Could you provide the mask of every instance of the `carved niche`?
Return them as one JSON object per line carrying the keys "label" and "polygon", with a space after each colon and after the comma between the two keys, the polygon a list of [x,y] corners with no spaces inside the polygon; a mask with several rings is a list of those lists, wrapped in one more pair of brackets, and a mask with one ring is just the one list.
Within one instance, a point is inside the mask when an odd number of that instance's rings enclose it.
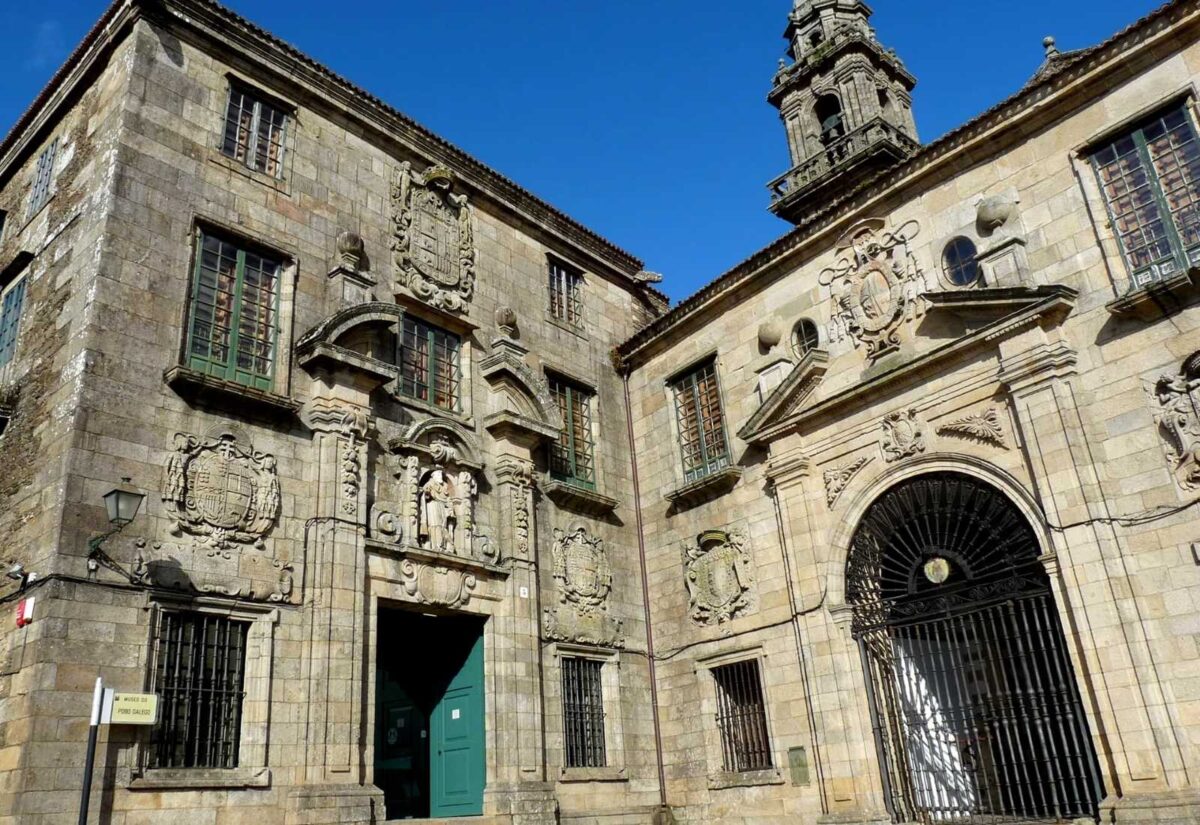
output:
{"label": "carved niche", "polygon": [[881,446],[886,462],[894,462],[923,452],[926,448],[924,426],[914,410],[909,409],[891,413],[886,416],[882,423],[883,436]]}
{"label": "carved niche", "polygon": [[838,251],[845,253],[834,266],[820,272],[820,283],[831,288],[834,302],[829,338],[836,342],[850,336],[855,347],[866,345],[868,358],[875,359],[900,348],[899,331],[904,322],[914,320],[924,315],[925,301],[921,294],[926,290],[924,279],[909,245],[919,232],[917,221],[909,221],[893,231],[884,230],[885,222],[877,218],[859,222],[846,232],[838,242]]}
{"label": "carved niche", "polygon": [[624,641],[621,632],[621,622],[608,615],[608,602],[612,584],[612,571],[602,540],[589,534],[584,526],[579,526],[570,531],[554,530],[553,574],[558,594],[558,605],[544,609],[544,632],[549,639],[622,648]]}
{"label": "carved niche", "polygon": [[231,552],[241,544],[263,548],[263,539],[275,524],[280,508],[280,492],[275,457],[256,450],[240,427],[230,426],[215,429],[201,437],[179,432],[174,436],[174,447],[165,467],[162,486],[162,500],[173,523],[172,533],[176,535],[190,534],[213,556],[231,557]]}
{"label": "carved niche", "polygon": [[742,529],[728,531],[709,530],[702,533],[692,542],[685,542],[683,549],[683,558],[690,616],[697,624],[708,625],[722,624],[749,611],[753,604],[753,584],[752,561],[747,546],[747,536]]}
{"label": "carved niche", "polygon": [[399,456],[398,486],[400,501],[397,506],[377,503],[371,512],[370,524],[373,537],[431,552],[491,563],[497,560],[490,540],[477,532],[476,509],[478,494],[477,474],[482,470],[470,434],[454,421],[430,419],[410,426],[405,435],[393,441],[391,447]]}
{"label": "carved niche", "polygon": [[453,312],[464,312],[472,296],[475,280],[476,252],[473,239],[472,212],[466,195],[454,193],[455,179],[451,171],[440,165],[431,166],[422,173],[416,173],[406,161],[394,174],[391,191],[392,232],[391,247],[393,261],[399,282],[419,299],[437,308]]}
{"label": "carved niche", "polygon": [[1200,488],[1200,396],[1200,351],[1185,360],[1178,375],[1162,375],[1154,385],[1153,394],[1159,408],[1155,419],[1166,450],[1169,466],[1180,487],[1189,491]]}
{"label": "carved niche", "polygon": [[1008,449],[1004,428],[998,411],[994,408],[989,408],[981,413],[971,414],[938,426],[937,430],[938,434],[950,434],[985,443],[989,443],[1004,449]]}

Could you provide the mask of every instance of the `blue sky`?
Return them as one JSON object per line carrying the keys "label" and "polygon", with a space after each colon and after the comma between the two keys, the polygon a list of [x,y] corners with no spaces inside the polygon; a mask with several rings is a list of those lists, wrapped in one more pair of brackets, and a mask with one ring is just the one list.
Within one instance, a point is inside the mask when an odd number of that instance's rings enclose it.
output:
{"label": "blue sky", "polygon": [[[678,301],[786,231],[788,225],[768,214],[766,183],[787,168],[787,149],[776,111],[764,101],[772,74],[785,46],[781,36],[792,0],[361,0],[229,0],[228,5],[392,104],[666,274],[663,288]],[[883,43],[896,49],[918,79],[914,108],[922,139],[933,139],[1016,91],[1042,61],[1042,37],[1052,33],[1064,50],[1096,43],[1158,6],[1158,0],[1012,0],[992,3],[956,0],[875,0],[874,24]],[[5,82],[0,88],[0,132],[7,130],[106,6],[99,0],[69,0],[35,5],[12,1],[0,3],[0,53],[5,54]]]}

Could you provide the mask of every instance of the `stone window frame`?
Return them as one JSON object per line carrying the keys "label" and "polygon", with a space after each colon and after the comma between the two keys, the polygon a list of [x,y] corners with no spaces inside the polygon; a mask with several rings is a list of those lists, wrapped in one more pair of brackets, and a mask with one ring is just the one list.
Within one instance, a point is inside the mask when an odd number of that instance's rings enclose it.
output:
{"label": "stone window frame", "polygon": [[[945,238],[940,242],[938,247],[937,270],[940,283],[948,289],[959,291],[988,286],[986,275],[980,253],[980,242],[967,231],[959,231]],[[953,279],[946,258],[952,247],[963,243],[969,244],[973,252],[972,258],[975,268],[975,277],[967,283],[959,283]]]}
{"label": "stone window frame", "polygon": [[[716,653],[695,660],[695,671],[697,676],[706,762],[708,767],[707,782],[709,790],[774,785],[781,785],[785,783],[780,764],[787,764],[786,753],[779,750],[770,698],[770,670],[768,666],[768,655],[761,644]],[[724,770],[723,751],[720,731],[716,723],[718,708],[717,685],[713,670],[723,666],[752,660],[757,662],[768,740],[772,757],[773,768],[761,770],[734,772]]]}
{"label": "stone window frame", "polygon": [[[300,268],[299,256],[294,250],[280,245],[242,226],[234,227],[206,215],[195,214],[191,223],[191,246],[186,273],[187,277],[180,327],[180,338],[176,360],[177,368],[201,376],[201,371],[191,368],[188,350],[196,270],[201,252],[200,239],[205,230],[222,235],[278,258],[281,263],[279,292],[276,316],[277,329],[273,376],[266,393],[285,398],[290,394],[293,357],[292,347],[295,309]],[[256,388],[232,381],[221,381],[223,388],[232,393],[254,393]]]}
{"label": "stone window frame", "polygon": [[155,668],[155,636],[161,612],[197,612],[248,623],[238,767],[230,769],[198,768],[146,768],[149,761],[150,727],[145,728],[137,738],[131,751],[129,790],[176,790],[265,788],[271,786],[271,770],[269,766],[270,707],[274,659],[275,632],[280,620],[280,609],[275,606],[242,601],[232,603],[213,597],[189,597],[185,595],[157,594],[147,597],[146,611],[148,616],[146,643],[143,649],[143,692],[153,692]]}
{"label": "stone window frame", "polygon": [[56,135],[45,146],[37,157],[30,187],[29,201],[26,210],[26,223],[31,222],[53,199],[56,192],[56,184],[55,166],[59,159],[61,136]]}
{"label": "stone window frame", "polygon": [[559,775],[558,781],[566,783],[599,782],[622,782],[627,781],[622,699],[620,682],[621,674],[620,650],[565,642],[554,642],[549,648],[554,667],[555,678],[547,680],[548,691],[547,706],[555,708],[558,721],[555,737],[562,737],[563,715],[561,658],[581,658],[601,662],[602,699],[605,721],[604,725],[606,766],[598,768],[569,768],[565,766],[565,741],[558,748]]}
{"label": "stone window frame", "polygon": [[[599,421],[599,392],[596,384],[581,379],[567,371],[548,364],[543,366],[543,376],[549,388],[555,380],[589,394],[588,404],[589,410],[589,429],[591,441],[592,480],[588,482],[554,474],[552,469],[553,461],[548,461],[548,470],[553,479],[594,491],[602,490],[601,448],[601,435]],[[569,425],[565,415],[562,420],[564,429]],[[547,449],[554,449],[552,443]]]}
{"label": "stone window frame", "polygon": [[1165,110],[1174,105],[1182,107],[1189,115],[1195,128],[1200,136],[1200,91],[1195,84],[1186,83],[1154,98],[1114,123],[1108,123],[1102,128],[1094,132],[1069,150],[1069,160],[1078,183],[1113,291],[1118,297],[1141,294],[1162,281],[1154,280],[1140,287],[1136,287],[1122,244],[1116,234],[1107,202],[1090,156],[1105,143],[1134,128],[1156,112]]}
{"label": "stone window frame", "polygon": [[459,396],[457,409],[447,409],[400,392],[399,376],[402,321],[397,323],[393,331],[395,336],[395,349],[392,356],[397,372],[397,378],[387,385],[390,397],[402,406],[439,418],[451,419],[474,431],[473,405],[474,395],[475,325],[468,320],[429,306],[417,299],[402,295],[396,295],[395,300],[402,310],[404,316],[411,316],[421,322],[451,333],[459,338]]}
{"label": "stone window frame", "polygon": [[[700,356],[692,359],[682,368],[672,371],[664,381],[664,388],[667,398],[666,406],[672,441],[675,446],[677,459],[673,463],[677,485],[696,484],[721,472],[735,466],[734,447],[730,432],[728,410],[721,373],[722,360],[718,350],[714,348]],[[722,414],[722,425],[727,461],[721,466],[690,477],[684,460],[682,433],[677,406],[677,384],[681,381],[711,363],[716,383],[717,401]]]}
{"label": "stone window frame", "polygon": [[[811,315],[803,315],[794,322],[788,335],[788,350],[796,364],[800,361],[810,352],[823,349],[827,346],[826,334],[821,324]],[[816,338],[815,342],[810,348],[802,350],[797,346],[797,335],[802,325],[807,322],[812,325]]]}
{"label": "stone window frame", "polygon": [[[576,262],[558,253],[546,252],[546,293],[545,314],[548,321],[558,327],[577,335],[584,335],[584,320],[586,316],[586,304],[585,297],[588,280],[587,270]],[[561,267],[569,274],[574,275],[574,290],[566,297],[567,317],[561,317],[554,312],[553,283],[553,276],[555,264]],[[570,309],[573,305],[576,315],[572,319]]]}
{"label": "stone window frame", "polygon": [[[209,160],[246,178],[277,190],[286,195],[290,194],[290,183],[292,171],[292,160],[296,151],[296,136],[300,126],[299,105],[280,95],[266,90],[262,85],[234,72],[225,72],[225,92],[221,100],[220,110],[214,118],[215,126],[213,140],[209,147]],[[224,146],[229,104],[232,93],[236,88],[251,95],[284,113],[286,119],[282,147],[283,155],[279,176],[260,171],[225,153]]]}

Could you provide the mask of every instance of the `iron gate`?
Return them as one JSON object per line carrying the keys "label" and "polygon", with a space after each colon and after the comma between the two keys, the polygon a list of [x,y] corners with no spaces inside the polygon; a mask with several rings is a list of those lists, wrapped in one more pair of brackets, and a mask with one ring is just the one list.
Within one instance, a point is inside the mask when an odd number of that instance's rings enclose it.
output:
{"label": "iron gate", "polygon": [[1056,821],[1095,816],[1103,791],[1096,758],[1048,577],[1038,560],[1039,548],[1031,527],[1008,499],[992,488],[965,475],[942,473],[919,477],[890,488],[871,506],[854,534],[847,569],[847,597],[855,607],[853,633],[859,641],[889,809],[896,821],[957,822]]}

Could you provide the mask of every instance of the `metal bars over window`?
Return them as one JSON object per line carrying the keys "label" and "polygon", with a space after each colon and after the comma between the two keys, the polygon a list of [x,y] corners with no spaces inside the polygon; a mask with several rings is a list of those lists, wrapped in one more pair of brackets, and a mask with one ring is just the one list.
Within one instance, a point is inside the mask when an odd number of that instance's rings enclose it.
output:
{"label": "metal bars over window", "polygon": [[460,383],[460,340],[458,336],[406,315],[402,323],[399,358],[400,374],[399,385],[401,394],[454,412],[459,409]]}
{"label": "metal bars over window", "polygon": [[595,487],[594,448],[592,434],[592,409],[594,393],[575,384],[552,375],[547,377],[551,392],[557,404],[563,424],[558,441],[552,444],[550,450],[550,469],[553,477],[590,488]]}
{"label": "metal bars over window", "polygon": [[201,231],[198,238],[187,349],[189,366],[213,376],[264,390],[272,389],[278,332],[277,319],[282,266],[281,262],[219,235]]}
{"label": "metal bars over window", "polygon": [[38,157],[31,189],[27,215],[27,219],[31,219],[49,199],[52,189],[54,167],[59,140],[56,136]]}
{"label": "metal bars over window", "polygon": [[248,623],[202,613],[163,612],[159,618],[154,651],[154,689],[160,700],[159,722],[153,728],[149,753],[149,768],[236,768],[238,763],[248,629]]}
{"label": "metal bars over window", "polygon": [[0,297],[0,369],[7,367],[12,361],[15,354],[26,289],[26,277],[22,275],[6,287]]}
{"label": "metal bars over window", "polygon": [[1092,158],[1113,227],[1130,271],[1134,289],[1200,263],[1200,149],[1195,126],[1183,104],[1152,118],[1142,126],[1122,135],[1094,152]]}
{"label": "metal bars over window", "polygon": [[697,480],[729,465],[729,451],[725,431],[725,423],[716,371],[715,362],[710,361],[675,381],[673,385],[683,467],[686,481]]}
{"label": "metal bars over window", "polygon": [[711,672],[714,680],[717,698],[716,722],[721,738],[723,770],[729,772],[740,772],[770,769],[773,765],[758,659],[751,659],[714,667]]}
{"label": "metal bars over window", "polygon": [[549,280],[549,310],[552,317],[574,326],[582,325],[582,274],[579,270],[552,258],[548,264]]}
{"label": "metal bars over window", "polygon": [[598,768],[607,766],[605,742],[605,721],[603,705],[602,676],[603,662],[585,658],[565,657],[561,660],[562,677],[564,732],[564,765],[568,768]]}
{"label": "metal bars over window", "polygon": [[279,107],[265,101],[244,88],[235,85],[230,88],[222,147],[222,153],[252,169],[275,178],[282,178],[285,133],[288,118],[286,112]]}

